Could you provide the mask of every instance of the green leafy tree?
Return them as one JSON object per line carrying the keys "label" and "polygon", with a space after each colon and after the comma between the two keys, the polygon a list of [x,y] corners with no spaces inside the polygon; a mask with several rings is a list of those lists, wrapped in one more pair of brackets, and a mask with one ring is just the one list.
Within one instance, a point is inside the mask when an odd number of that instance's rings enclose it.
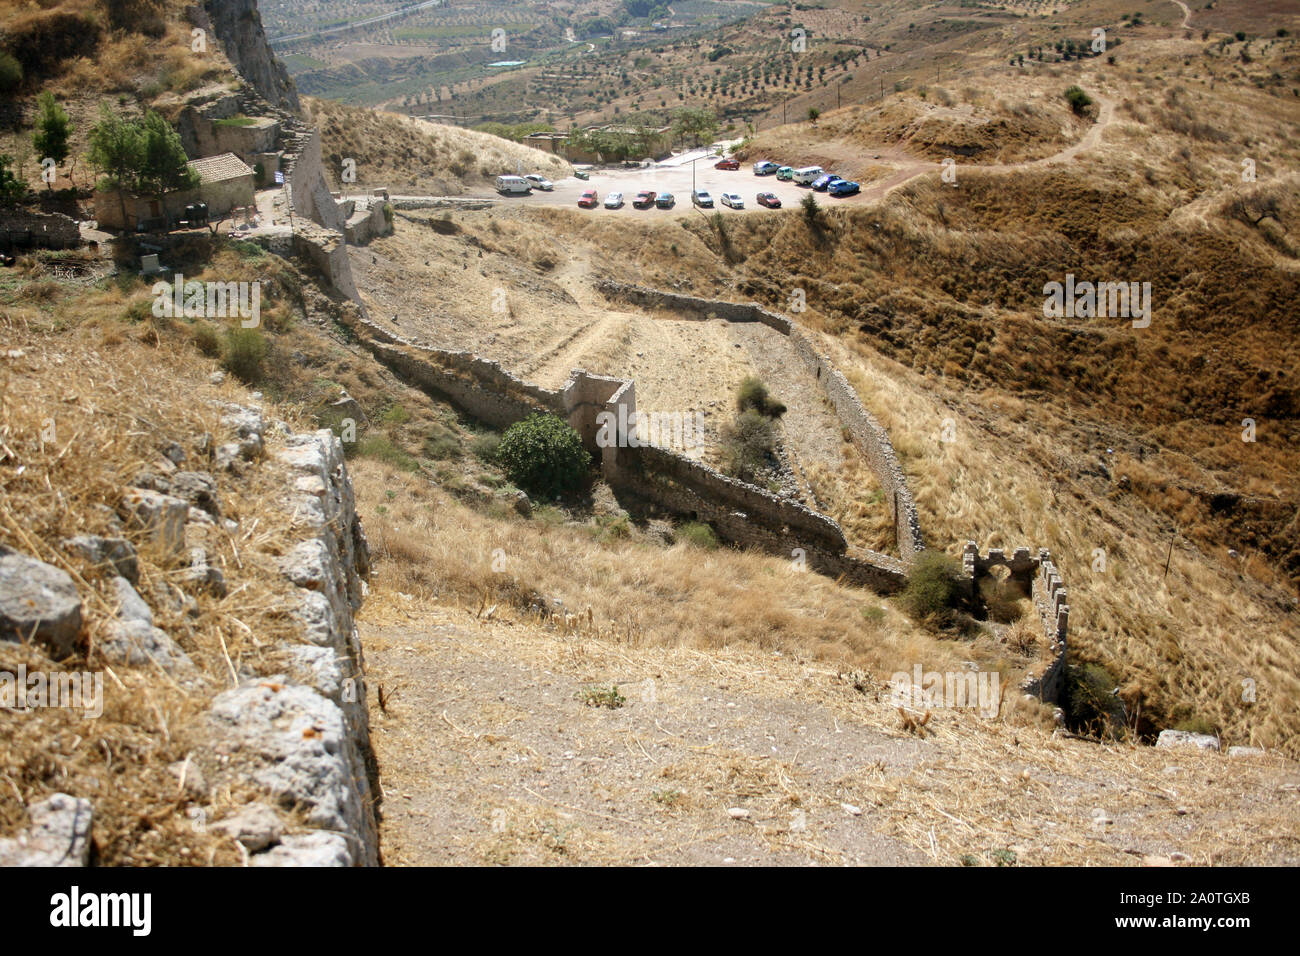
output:
{"label": "green leafy tree", "polygon": [[592,461],[578,434],[570,425],[554,415],[536,413],[508,428],[501,440],[496,454],[512,483],[530,493],[547,497],[555,497],[579,490],[584,483]]}
{"label": "green leafy tree", "polygon": [[0,92],[12,92],[17,90],[22,83],[24,77],[22,66],[13,56],[5,52],[0,52]]}
{"label": "green leafy tree", "polygon": [[100,120],[92,129],[89,135],[88,159],[105,178],[104,187],[118,190],[123,223],[126,222],[125,191],[135,190],[139,170],[143,164],[144,146],[142,131],[139,125],[123,118],[112,111],[107,104],[101,104]]}
{"label": "green leafy tree", "polygon": [[672,124],[672,133],[677,140],[690,140],[693,145],[699,145],[701,141],[711,141],[717,133],[718,121],[712,109],[687,107],[679,110],[675,113]]}
{"label": "green leafy tree", "polygon": [[[38,156],[42,161],[47,158],[53,159],[56,166],[60,165],[67,159],[70,150],[69,143],[71,131],[71,122],[67,113],[57,102],[51,92],[45,90],[38,98],[38,115],[33,136],[33,144]],[[47,187],[52,189],[52,182],[47,182]]]}
{"label": "green leafy tree", "polygon": [[14,161],[10,155],[0,153],[0,205],[11,205],[21,198],[26,192],[26,186],[14,173],[10,168]]}
{"label": "green leafy tree", "polygon": [[1092,105],[1093,101],[1083,89],[1076,85],[1073,85],[1065,90],[1064,95],[1072,110],[1077,115],[1083,115],[1087,108]]}
{"label": "green leafy tree", "polygon": [[[107,187],[142,195],[160,196],[165,192],[196,187],[200,181],[198,175],[186,165],[187,157],[178,133],[160,114],[150,111],[140,120],[123,119],[112,112],[106,104],[101,106],[101,119],[91,130],[89,156],[91,162],[105,177]],[[125,197],[120,195],[124,223],[126,219]]]}

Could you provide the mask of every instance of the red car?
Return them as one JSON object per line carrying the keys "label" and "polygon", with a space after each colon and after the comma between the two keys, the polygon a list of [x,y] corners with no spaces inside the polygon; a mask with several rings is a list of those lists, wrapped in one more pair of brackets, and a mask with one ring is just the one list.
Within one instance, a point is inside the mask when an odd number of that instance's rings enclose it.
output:
{"label": "red car", "polygon": [[774,209],[781,208],[782,204],[780,199],[774,193],[768,192],[762,192],[757,195],[757,203],[763,206]]}
{"label": "red car", "polygon": [[632,204],[634,209],[646,209],[650,208],[655,204],[656,196],[655,191],[643,190],[638,192]]}
{"label": "red car", "polygon": [[583,192],[578,202],[578,206],[582,208],[595,208],[598,204],[598,198],[596,190],[592,189],[588,189]]}
{"label": "red car", "polygon": [[714,168],[720,170],[739,170],[739,161],[735,159],[729,158],[727,159],[723,159],[716,163]]}

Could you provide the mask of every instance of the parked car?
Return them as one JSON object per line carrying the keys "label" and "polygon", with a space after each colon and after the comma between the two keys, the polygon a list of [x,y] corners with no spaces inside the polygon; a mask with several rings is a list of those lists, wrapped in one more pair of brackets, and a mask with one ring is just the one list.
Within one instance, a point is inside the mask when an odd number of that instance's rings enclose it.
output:
{"label": "parked car", "polygon": [[758,204],[772,209],[781,208],[782,204],[780,199],[774,193],[768,192],[760,192],[757,196],[757,200]]}
{"label": "parked car", "polygon": [[529,174],[522,177],[528,181],[532,188],[544,191],[553,191],[553,183],[539,174]]}
{"label": "parked car", "polygon": [[713,199],[707,191],[703,190],[697,190],[692,192],[692,201],[693,205],[706,208],[713,208],[714,204]]}
{"label": "parked car", "polygon": [[675,205],[675,197],[670,193],[659,193],[655,200],[656,207],[662,209],[672,209]]}
{"label": "parked car", "polygon": [[826,191],[831,184],[842,180],[837,174],[824,174],[811,184],[811,188],[816,191]]}
{"label": "parked car", "polygon": [[858,182],[843,180],[839,180],[830,184],[827,190],[828,194],[832,196],[846,196],[855,194],[860,192],[860,185]]}
{"label": "parked car", "polygon": [[730,192],[725,192],[720,196],[722,204],[734,209],[744,209],[744,204],[743,199],[738,193]]}
{"label": "parked car", "polygon": [[780,181],[791,181],[794,176],[794,168],[787,166],[780,166],[776,172],[776,178]]}
{"label": "parked car", "polygon": [[583,192],[578,202],[579,207],[586,208],[595,208],[598,204],[598,195],[596,189],[588,189]]}
{"label": "parked car", "polygon": [[574,173],[574,177],[580,180],[588,181],[590,177],[588,172],[584,170],[575,169]]}
{"label": "parked car", "polygon": [[640,190],[637,194],[632,204],[635,209],[646,209],[650,208],[654,205],[656,198],[656,192],[648,190]]}
{"label": "parked car", "polygon": [[753,166],[753,171],[756,176],[763,176],[775,174],[781,167],[776,163],[765,160],[757,161]]}
{"label": "parked car", "polygon": [[739,170],[739,161],[733,158],[724,158],[715,164],[714,168],[720,170]]}
{"label": "parked car", "polygon": [[614,192],[607,195],[604,203],[605,209],[617,209],[622,207],[624,203],[622,192]]}
{"label": "parked car", "polygon": [[792,181],[799,185],[810,185],[826,173],[820,166],[811,166],[793,170],[791,177]]}
{"label": "parked car", "polygon": [[497,191],[504,194],[526,194],[531,191],[532,185],[529,180],[522,177],[510,175],[497,176],[495,184]]}

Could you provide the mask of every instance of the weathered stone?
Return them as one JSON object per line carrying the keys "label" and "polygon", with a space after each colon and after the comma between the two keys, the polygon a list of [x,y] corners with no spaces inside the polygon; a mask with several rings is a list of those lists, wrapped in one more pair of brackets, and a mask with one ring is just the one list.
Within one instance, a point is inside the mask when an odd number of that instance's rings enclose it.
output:
{"label": "weathered stone", "polygon": [[170,478],[171,494],[183,499],[192,506],[200,509],[215,518],[220,517],[221,511],[215,479],[208,472],[178,471]]}
{"label": "weathered stone", "polygon": [[105,636],[98,645],[105,660],[112,664],[124,664],[130,666],[143,666],[155,664],[170,673],[188,673],[195,669],[190,658],[168,634],[155,626],[140,620],[116,621],[108,625]]}
{"label": "weathered stone", "polygon": [[177,443],[173,441],[167,443],[160,449],[163,456],[174,465],[178,466],[184,463],[187,457],[183,448]]}
{"label": "weathered stone", "polygon": [[0,548],[0,640],[11,641],[35,640],[45,645],[57,656],[65,656],[71,652],[79,634],[82,621],[82,606],[73,580],[67,573],[53,566],[16,552]]}
{"label": "weathered stone", "polygon": [[138,582],[139,570],[138,555],[134,546],[127,539],[119,537],[104,537],[92,535],[79,535],[61,542],[64,548],[101,570],[111,570],[133,584]]}
{"label": "weathered stone", "polygon": [[119,510],[130,526],[145,530],[167,555],[175,556],[185,549],[185,527],[189,506],[186,501],[164,493],[138,488],[128,488],[119,505]]}
{"label": "weathered stone", "polygon": [[191,564],[181,571],[181,580],[189,586],[219,598],[226,597],[227,587],[223,572],[214,564],[206,550],[196,548],[197,552],[192,555]]}
{"label": "weathered stone", "polygon": [[154,620],[151,608],[125,578],[116,577],[110,582],[117,605],[117,617],[123,621],[134,622],[141,622],[152,625]]}
{"label": "weathered stone", "polygon": [[1195,747],[1204,750],[1219,751],[1219,742],[1216,736],[1175,730],[1164,730],[1159,734],[1156,745],[1159,748]]}
{"label": "weathered stone", "polygon": [[1262,756],[1267,752],[1262,748],[1238,745],[1229,747],[1227,754],[1230,757],[1239,757]]}
{"label": "weathered stone", "polygon": [[261,867],[346,867],[352,865],[352,859],[347,840],[339,834],[317,831],[305,834],[292,834],[284,836],[279,844],[264,852],[254,855],[250,860],[250,865]]}
{"label": "weathered stone", "polygon": [[252,853],[256,853],[279,841],[283,833],[284,827],[279,815],[273,808],[264,803],[259,802],[246,805],[233,815],[211,825],[212,829],[226,834],[236,840]]}
{"label": "weathered stone", "polygon": [[27,808],[31,824],[27,830],[15,838],[0,839],[0,867],[85,867],[89,862],[93,808],[90,801],[59,793]]}
{"label": "weathered stone", "polygon": [[365,847],[377,847],[365,759],[348,728],[341,708],[308,686],[287,683],[284,675],[247,682],[216,697],[210,715],[214,726],[214,747],[218,753],[238,754],[241,761],[252,761],[251,778],[285,805],[303,807],[310,825],[355,834]]}
{"label": "weathered stone", "polygon": [[532,513],[531,501],[525,492],[520,491],[514,496],[513,506],[514,510],[521,516],[526,518],[531,517]]}

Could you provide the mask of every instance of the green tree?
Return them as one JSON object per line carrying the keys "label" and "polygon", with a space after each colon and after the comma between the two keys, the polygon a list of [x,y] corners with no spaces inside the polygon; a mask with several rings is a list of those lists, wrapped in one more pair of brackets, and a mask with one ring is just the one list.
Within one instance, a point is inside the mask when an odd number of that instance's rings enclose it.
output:
{"label": "green tree", "polygon": [[26,193],[26,186],[11,170],[11,165],[14,161],[10,155],[0,153],[0,205],[12,205]]}
{"label": "green tree", "polygon": [[811,122],[815,123],[820,115],[820,111],[815,107],[809,107],[808,112],[808,117]]}
{"label": "green tree", "polygon": [[701,141],[711,141],[716,134],[718,127],[717,117],[711,109],[686,107],[675,112],[672,124],[672,133],[677,140],[690,140],[693,145],[699,145]]}
{"label": "green tree", "polygon": [[13,92],[23,83],[23,70],[21,65],[11,54],[4,52],[0,52],[0,92]]}
{"label": "green tree", "polygon": [[554,497],[579,490],[585,481],[592,459],[582,444],[580,436],[570,425],[554,415],[536,413],[506,429],[498,448],[497,457],[512,482],[530,493],[547,497]]}
{"label": "green tree", "polygon": [[143,163],[144,147],[142,131],[138,124],[124,119],[112,111],[106,103],[101,103],[100,121],[92,128],[89,137],[88,159],[97,171],[105,177],[104,187],[118,190],[123,224],[126,222],[125,192],[134,190],[137,185],[138,172]]}
{"label": "green tree", "polygon": [[[38,98],[38,114],[33,135],[33,144],[40,160],[53,159],[56,167],[64,162],[69,154],[69,142],[71,131],[71,123],[68,114],[57,102],[51,92],[43,91]],[[52,189],[52,181],[48,181],[46,186]]]}

